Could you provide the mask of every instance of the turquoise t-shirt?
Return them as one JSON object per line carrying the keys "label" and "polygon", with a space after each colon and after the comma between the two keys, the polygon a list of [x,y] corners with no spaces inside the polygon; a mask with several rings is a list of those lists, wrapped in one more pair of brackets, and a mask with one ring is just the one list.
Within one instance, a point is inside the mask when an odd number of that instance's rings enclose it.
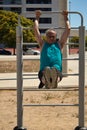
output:
{"label": "turquoise t-shirt", "polygon": [[62,55],[61,50],[58,43],[57,42],[52,44],[47,44],[49,43],[45,42],[42,48],[42,49],[40,57],[40,69],[41,71],[45,69],[44,68],[48,66],[51,67],[55,67],[57,70],[62,71]]}

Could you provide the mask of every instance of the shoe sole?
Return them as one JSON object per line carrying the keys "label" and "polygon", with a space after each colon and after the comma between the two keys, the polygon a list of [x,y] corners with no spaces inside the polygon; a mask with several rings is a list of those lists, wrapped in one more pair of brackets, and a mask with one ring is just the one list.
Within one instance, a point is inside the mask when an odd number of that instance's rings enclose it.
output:
{"label": "shoe sole", "polygon": [[57,88],[57,78],[58,78],[57,74],[57,70],[55,68],[51,68],[51,70],[48,66],[47,68],[45,68],[44,72],[45,86],[45,87],[49,89],[52,88]]}
{"label": "shoe sole", "polygon": [[49,89],[50,88],[51,88],[52,83],[50,82],[51,76],[51,70],[48,66],[46,69],[45,67],[44,73],[45,83],[45,87]]}
{"label": "shoe sole", "polygon": [[57,78],[58,80],[57,70],[55,68],[51,68],[51,72],[52,82],[52,88],[57,88]]}

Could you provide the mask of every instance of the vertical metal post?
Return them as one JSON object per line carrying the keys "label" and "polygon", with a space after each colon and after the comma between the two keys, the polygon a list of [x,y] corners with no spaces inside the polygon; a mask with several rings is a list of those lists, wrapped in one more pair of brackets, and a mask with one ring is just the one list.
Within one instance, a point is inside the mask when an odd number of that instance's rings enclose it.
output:
{"label": "vertical metal post", "polygon": [[17,49],[17,125],[20,129],[22,127],[23,119],[22,115],[23,117],[23,115],[22,100],[23,96],[22,92],[23,94],[22,90],[23,84],[22,69],[22,46],[23,40],[22,31],[22,27],[21,26],[17,26],[16,35],[16,41],[17,45],[16,43]]}
{"label": "vertical metal post", "polygon": [[80,26],[79,29],[79,125],[80,127],[84,127],[84,106],[85,106],[84,101],[84,97],[85,93],[84,95],[85,83],[85,72],[84,74],[85,70],[85,27],[84,26]]}
{"label": "vertical metal post", "polygon": [[22,50],[23,44],[23,37],[22,28],[20,22],[20,15],[18,18],[18,26],[16,28],[16,49],[17,55],[16,53],[17,57],[17,126],[13,129],[16,130],[28,130],[25,128],[23,128],[23,74],[22,70],[23,66],[23,57],[22,59],[23,51],[22,53],[23,48]]}

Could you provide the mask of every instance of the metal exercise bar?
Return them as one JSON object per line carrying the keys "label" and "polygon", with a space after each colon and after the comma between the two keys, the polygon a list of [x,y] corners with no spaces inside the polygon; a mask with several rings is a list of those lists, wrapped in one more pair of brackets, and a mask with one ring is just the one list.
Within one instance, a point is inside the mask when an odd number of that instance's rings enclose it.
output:
{"label": "metal exercise bar", "polygon": [[47,89],[43,88],[45,89],[32,88],[28,87],[30,88],[24,88],[23,91],[36,91],[34,92],[40,91],[38,92],[42,91],[40,92],[45,91],[53,91],[51,92],[56,91],[78,91],[78,88],[74,88],[72,87],[67,89],[65,88],[59,88],[59,87],[56,89]]}
{"label": "metal exercise bar", "polygon": [[[83,16],[80,12],[74,11],[68,11],[69,14],[78,14],[81,18],[81,26],[83,26]],[[41,11],[43,12],[42,15],[45,14],[53,14],[51,13],[61,14],[62,16],[62,10],[60,11]],[[34,14],[36,12],[31,12]],[[28,13],[29,15],[29,12]]]}
{"label": "metal exercise bar", "polygon": [[[69,74],[67,73],[63,73],[63,76],[78,76],[80,74],[78,73],[73,73]],[[39,73],[35,74],[37,73],[31,73],[29,74],[23,74],[23,76],[34,76],[32,78],[36,76],[37,78],[38,74]]]}
{"label": "metal exercise bar", "polygon": [[[68,11],[68,13],[73,14],[78,14],[80,16],[81,20],[81,26],[83,26],[83,16],[80,12],[74,11]],[[57,13],[61,14],[63,12],[61,11],[52,11],[52,13]]]}
{"label": "metal exercise bar", "polygon": [[79,106],[79,104],[23,104],[24,108],[25,107],[33,106],[31,107],[35,106],[39,107],[40,106],[50,106],[48,107],[53,106]]}
{"label": "metal exercise bar", "polygon": [[79,51],[80,49],[79,54],[79,126],[84,127],[85,123],[84,125],[85,120],[84,122],[85,117],[84,119],[85,115],[85,113],[84,115],[85,111],[85,106],[84,108],[85,104],[85,96],[84,98],[85,94],[85,72],[84,74],[85,70],[85,27],[84,26],[80,26],[79,29]]}
{"label": "metal exercise bar", "polygon": [[22,128],[23,122],[23,104],[22,106],[23,100],[23,90],[22,92],[23,86],[23,79],[22,72],[23,74],[22,69],[23,65],[22,67],[23,63],[22,65],[22,48],[23,38],[22,29],[19,23],[19,26],[16,27],[16,41],[17,55],[17,126],[18,128]]}
{"label": "metal exercise bar", "polygon": [[[23,74],[23,76],[33,76],[31,77],[25,78],[23,77],[23,79],[37,79],[39,77],[37,75],[39,74]],[[7,80],[16,80],[18,78],[0,78],[0,81]],[[72,74],[63,74],[64,78],[66,76],[74,76],[72,75],[77,76],[80,74],[76,73],[77,74],[74,73]]]}
{"label": "metal exercise bar", "polygon": [[[22,27],[22,29],[27,30],[32,30],[34,28],[32,27]],[[52,27],[55,29],[65,29],[65,27]],[[46,27],[39,27],[39,29],[49,29],[49,27],[44,28]],[[78,27],[71,27],[71,29],[78,29]]]}
{"label": "metal exercise bar", "polygon": [[17,80],[17,78],[0,78],[0,81],[7,80]]}
{"label": "metal exercise bar", "polygon": [[[38,56],[34,57],[23,57],[23,60],[40,60],[40,57],[36,57]],[[79,58],[73,58],[75,57],[71,58],[63,58],[63,60],[79,60]]]}
{"label": "metal exercise bar", "polygon": [[[66,43],[66,45],[80,45],[77,43]],[[29,43],[24,42],[23,45],[32,45],[32,43],[29,42]],[[35,42],[34,44],[33,42],[33,45],[39,45],[39,44]]]}
{"label": "metal exercise bar", "polygon": [[[64,106],[62,105],[67,106],[73,106],[73,104],[31,104],[29,105],[25,104],[23,105],[23,71],[22,73],[23,65],[22,49],[23,43],[23,38],[22,29],[23,29],[20,25],[19,23],[19,27],[18,25],[16,35],[17,51],[17,126],[20,128],[22,128],[23,124],[23,106],[30,106],[30,105],[37,106],[52,106],[50,105],[58,106]],[[84,74],[84,47],[85,43],[84,41],[85,37],[84,39],[85,33],[85,27],[83,25],[83,17],[81,13],[77,12],[70,12],[68,13],[76,14],[80,15],[81,19],[81,26],[79,28],[79,75],[78,73],[79,77],[79,98],[78,96],[79,100],[79,105],[78,104],[74,104],[75,106],[79,106],[79,124],[80,127],[84,127],[84,88],[85,84],[84,86],[85,81]],[[55,11],[53,12],[51,13],[60,13],[62,12]],[[72,75],[75,76],[77,76],[77,74]],[[20,21],[19,22],[20,24]]]}

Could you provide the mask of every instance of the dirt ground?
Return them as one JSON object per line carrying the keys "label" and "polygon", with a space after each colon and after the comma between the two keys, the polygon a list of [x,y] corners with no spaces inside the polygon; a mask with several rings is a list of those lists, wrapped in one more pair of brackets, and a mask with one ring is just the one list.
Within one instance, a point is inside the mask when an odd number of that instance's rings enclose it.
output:
{"label": "dirt ground", "polygon": [[[78,124],[78,120],[79,116],[78,111],[78,107],[74,106],[60,106],[54,107],[56,106],[48,107],[43,106],[45,107],[39,106],[41,107],[23,107],[23,127],[26,128],[28,129],[26,130],[74,130],[74,129]],[[34,92],[24,91],[23,98],[23,104],[78,104],[78,88],[74,90],[76,91],[68,91],[71,89],[67,89],[67,91],[59,91],[55,92],[51,91],[50,92],[46,91],[41,92]],[[16,90],[13,91],[9,90],[0,90],[0,130],[13,130],[13,129],[17,124],[17,99],[16,101],[17,95]],[[87,127],[87,88],[86,86],[85,100],[86,98],[85,105],[85,124]]]}
{"label": "dirt ground", "polygon": [[[45,107],[39,106],[41,107],[23,107],[23,127],[26,128],[28,129],[26,130],[74,130],[76,126],[78,126],[79,115],[77,106],[59,106]],[[52,92],[45,91],[41,92],[33,92],[25,91],[23,95],[23,104],[78,104],[78,91],[76,88],[75,91],[69,91],[71,89],[66,89],[67,91],[59,91],[55,92],[51,91]],[[17,94],[16,90],[0,90],[0,130],[13,130],[14,128],[17,124]],[[7,73],[16,72],[16,63],[14,62],[7,62],[3,61],[5,62],[0,62],[0,73]],[[39,63],[38,61],[36,65],[36,62],[25,62],[24,64],[25,68],[25,72],[29,71],[38,71]],[[87,126],[87,88],[86,86],[85,101],[85,126]],[[32,67],[31,65],[32,63]]]}
{"label": "dirt ground", "polygon": [[[13,73],[17,71],[17,66],[15,61],[0,61],[0,73]],[[23,71],[26,72],[37,72],[39,69],[39,61],[35,61],[29,60],[31,61],[24,61],[23,64]]]}

